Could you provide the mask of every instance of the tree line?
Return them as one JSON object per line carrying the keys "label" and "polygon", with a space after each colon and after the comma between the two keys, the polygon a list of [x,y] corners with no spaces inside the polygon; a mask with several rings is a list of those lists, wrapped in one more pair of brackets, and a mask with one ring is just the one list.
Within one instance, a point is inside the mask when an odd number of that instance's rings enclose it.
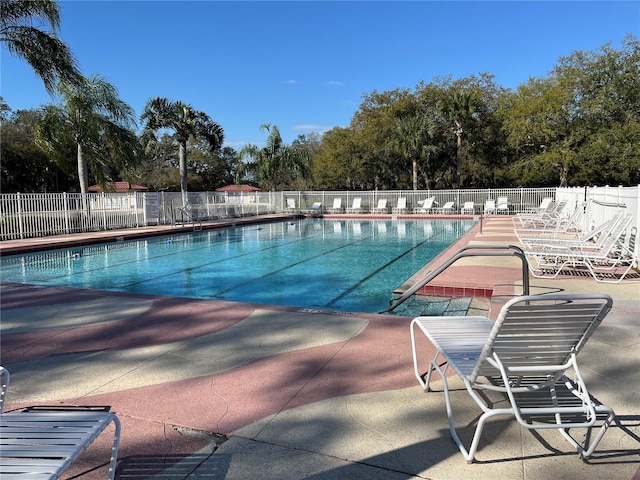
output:
{"label": "tree line", "polygon": [[[0,191],[5,192],[86,192],[89,184],[96,183],[107,189],[112,182],[125,180],[166,191],[209,190],[232,183],[250,183],[266,190],[415,189],[559,186],[596,184],[629,185],[640,184],[640,42],[629,34],[618,50],[607,44],[592,52],[577,51],[560,59],[546,77],[532,79],[512,90],[498,86],[489,72],[458,79],[440,77],[414,87],[366,93],[347,127],[336,127],[322,134],[299,135],[290,145],[284,143],[278,127],[267,122],[259,128],[267,135],[264,146],[248,145],[237,150],[224,145],[224,129],[207,114],[182,101],[158,97],[149,100],[139,117],[118,95],[117,89],[98,74],[85,77],[79,72],[70,50],[56,36],[60,15],[55,1],[26,2],[18,0],[4,0],[0,5],[0,39],[11,53],[25,59],[40,77],[55,100],[37,109],[13,111],[0,97]],[[50,30],[34,33],[33,18],[44,19]]]}

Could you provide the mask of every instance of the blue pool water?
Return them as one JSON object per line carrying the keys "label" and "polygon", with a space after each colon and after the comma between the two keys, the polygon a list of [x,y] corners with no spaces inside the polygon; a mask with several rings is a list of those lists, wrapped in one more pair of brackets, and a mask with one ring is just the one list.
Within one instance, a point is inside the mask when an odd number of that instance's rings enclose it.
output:
{"label": "blue pool water", "polygon": [[74,248],[2,258],[2,279],[7,282],[206,299],[216,299],[317,309],[368,312],[379,312],[388,306],[392,291],[473,226],[473,220],[342,220],[302,219],[304,220],[246,226]]}

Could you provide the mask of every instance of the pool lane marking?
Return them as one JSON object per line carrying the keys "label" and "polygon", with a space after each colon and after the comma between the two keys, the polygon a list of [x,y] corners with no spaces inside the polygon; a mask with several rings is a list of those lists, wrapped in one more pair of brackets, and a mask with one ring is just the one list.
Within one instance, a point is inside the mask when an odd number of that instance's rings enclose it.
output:
{"label": "pool lane marking", "polygon": [[[235,285],[232,287],[219,291],[211,298],[224,299],[223,295],[229,292],[264,279],[299,265],[316,259],[339,250],[355,245],[369,239],[377,237],[373,234],[368,236],[362,237],[355,241],[350,242],[329,250],[325,251],[320,254],[309,257],[290,264],[278,269]],[[324,305],[324,307],[332,308],[334,303],[347,295],[374,276],[389,266],[435,237],[445,232],[444,227],[431,233],[433,234],[421,242],[413,246],[360,280]]]}
{"label": "pool lane marking", "polygon": [[[262,280],[271,276],[299,265],[316,259],[339,250],[349,247],[362,242],[365,240],[375,237],[375,235],[372,235],[363,237],[355,241],[347,243],[313,256],[305,258],[272,271],[265,274],[237,284],[232,287],[217,292],[212,298],[224,298],[221,296],[231,291]],[[305,238],[311,238],[310,236]]]}
{"label": "pool lane marking", "polygon": [[413,246],[401,254],[373,271],[368,275],[362,278],[357,282],[339,294],[326,304],[325,307],[332,308],[340,308],[335,306],[335,303],[339,301],[348,295],[370,279],[406,255],[422,246],[424,244],[435,237],[445,232],[444,228],[431,233],[433,234],[423,241]]}

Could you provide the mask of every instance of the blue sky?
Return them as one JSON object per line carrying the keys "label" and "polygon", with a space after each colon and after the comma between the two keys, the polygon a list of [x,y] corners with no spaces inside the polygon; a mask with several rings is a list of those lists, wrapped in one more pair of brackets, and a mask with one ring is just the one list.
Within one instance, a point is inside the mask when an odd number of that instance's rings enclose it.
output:
{"label": "blue sky", "polygon": [[[261,144],[267,136],[258,129],[263,122],[277,125],[288,144],[301,134],[347,126],[365,94],[400,88],[414,89],[420,81],[429,82],[440,76],[459,78],[488,71],[498,85],[512,89],[534,77],[545,77],[563,56],[577,50],[592,51],[609,42],[617,49],[628,32],[640,38],[640,1],[509,2],[505,1],[320,2],[178,1],[61,1],[61,36],[72,49],[84,74],[100,73],[118,88],[121,98],[132,106],[139,117],[148,98],[159,96],[183,101],[208,114],[225,129],[225,144],[237,148],[248,143]],[[35,108],[52,101],[28,65],[12,56],[1,46],[0,94],[13,110]]]}

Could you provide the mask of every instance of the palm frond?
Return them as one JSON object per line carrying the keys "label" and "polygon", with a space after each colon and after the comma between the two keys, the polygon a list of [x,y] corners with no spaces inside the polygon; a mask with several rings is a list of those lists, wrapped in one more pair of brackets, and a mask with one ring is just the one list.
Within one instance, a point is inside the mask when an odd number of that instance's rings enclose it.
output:
{"label": "palm frond", "polygon": [[19,0],[2,0],[0,3],[0,30],[4,30],[5,27],[21,23],[44,23],[49,25],[51,29],[55,31],[60,25],[60,15],[59,8],[56,2],[52,0],[31,0],[27,1]]}
{"label": "palm frond", "polygon": [[15,56],[25,60],[42,80],[49,94],[54,92],[56,83],[59,80],[71,83],[78,83],[81,78],[77,63],[68,46],[61,40],[55,36],[31,26],[9,26],[0,30],[0,40],[5,43],[8,51]]}

